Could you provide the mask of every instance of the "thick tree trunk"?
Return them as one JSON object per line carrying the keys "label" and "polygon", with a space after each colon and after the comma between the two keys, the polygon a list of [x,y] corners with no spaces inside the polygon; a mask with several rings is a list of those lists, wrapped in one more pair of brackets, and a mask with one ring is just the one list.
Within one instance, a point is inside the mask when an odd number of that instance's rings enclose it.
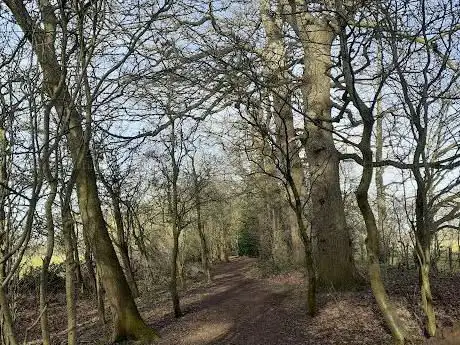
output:
{"label": "thick tree trunk", "polygon": [[18,0],[5,1],[25,35],[32,45],[43,73],[44,89],[48,96],[53,100],[54,107],[59,117],[68,127],[66,137],[72,160],[76,173],[76,184],[77,194],[83,227],[93,250],[102,281],[112,308],[114,317],[113,340],[135,339],[143,341],[150,341],[158,338],[157,334],[145,324],[140,315],[117,257],[107,230],[101,207],[96,180],[93,159],[89,150],[88,133],[84,134],[81,119],[81,114],[77,112],[77,108],[73,102],[65,80],[62,67],[58,61],[54,44],[56,25],[58,21],[54,14],[54,10],[48,2],[40,3],[42,12],[43,28],[31,18],[23,2]]}
{"label": "thick tree trunk", "polygon": [[[290,81],[286,58],[286,50],[282,36],[282,22],[278,17],[269,15],[271,10],[269,1],[265,0],[260,0],[260,8],[262,21],[267,38],[264,55],[264,68],[266,76],[265,86],[268,90],[267,99],[272,95],[274,121],[276,125],[277,144],[279,145],[277,154],[281,164],[281,173],[285,179],[287,174],[291,173],[302,200],[308,192],[306,192],[304,174],[296,141],[292,138],[296,137],[291,101],[292,91],[289,86]],[[299,232],[298,224],[294,220],[290,229],[291,241],[291,246],[293,261],[298,264],[303,263],[305,259],[304,254],[303,242]],[[271,112],[272,108],[267,111]]]}
{"label": "thick tree trunk", "polygon": [[[339,175],[339,158],[333,141],[331,119],[330,80],[328,75],[331,64],[331,43],[335,36],[328,25],[310,25],[302,24],[301,37],[304,49],[304,106],[306,114],[305,126],[309,135],[306,144],[306,158],[310,167],[312,214],[312,232],[317,244],[317,255],[316,259],[319,284],[325,287],[337,289],[349,288],[355,285],[358,277],[355,268],[352,253],[352,245],[346,224],[343,201],[341,193]],[[338,256],[342,260],[337,260]]]}
{"label": "thick tree trunk", "polygon": [[280,173],[287,182],[290,206],[294,210],[297,224],[297,234],[292,239],[295,254],[297,239],[300,239],[303,246],[303,258],[307,272],[308,282],[307,301],[309,313],[313,317],[316,313],[316,297],[317,279],[312,254],[312,244],[306,224],[305,210],[308,198],[303,167],[300,159],[299,148],[295,139],[296,135],[292,110],[291,97],[292,91],[289,87],[289,79],[286,61],[286,51],[282,37],[282,22],[269,14],[271,10],[270,1],[260,0],[260,7],[262,21],[267,37],[264,69],[267,75],[267,85],[273,98],[273,110],[275,118],[277,141],[279,148]]}

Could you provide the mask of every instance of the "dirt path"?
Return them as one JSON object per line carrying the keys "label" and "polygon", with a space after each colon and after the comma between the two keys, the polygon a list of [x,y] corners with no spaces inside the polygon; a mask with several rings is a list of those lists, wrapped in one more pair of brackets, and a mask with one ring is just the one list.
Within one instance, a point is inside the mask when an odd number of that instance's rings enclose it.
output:
{"label": "dirt path", "polygon": [[292,289],[282,286],[278,287],[266,284],[261,280],[250,277],[253,264],[253,260],[243,258],[233,259],[231,263],[221,265],[216,268],[213,284],[209,287],[196,291],[190,291],[182,298],[182,304],[186,314],[181,320],[157,320],[153,322],[162,335],[161,345],[171,344],[186,345],[210,345],[237,344],[246,345],[277,344],[281,345],[300,344],[308,344],[306,335],[302,330],[306,318],[303,308],[292,309],[291,303],[287,303]]}
{"label": "dirt path", "polygon": [[[288,310],[284,304],[291,289],[284,287],[278,288],[264,284],[263,280],[251,278],[254,260],[243,258],[233,259],[230,263],[217,266],[214,273],[214,280],[211,286],[188,291],[182,299],[182,305],[186,315],[179,320],[173,320],[170,314],[161,319],[152,320],[154,325],[160,332],[162,336],[161,345],[172,344],[184,345],[239,344],[245,345],[266,344],[304,344],[305,336],[301,330],[301,321],[291,322],[296,311]],[[302,311],[298,310],[298,317],[302,316]]]}

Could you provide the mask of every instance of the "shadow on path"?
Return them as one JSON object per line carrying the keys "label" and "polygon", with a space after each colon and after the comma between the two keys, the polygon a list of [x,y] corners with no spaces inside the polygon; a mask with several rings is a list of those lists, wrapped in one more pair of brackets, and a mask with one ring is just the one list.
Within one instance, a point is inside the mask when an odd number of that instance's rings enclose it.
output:
{"label": "shadow on path", "polygon": [[[305,308],[300,307],[293,309],[291,305],[286,305],[292,290],[288,288],[275,288],[248,275],[254,263],[253,259],[243,258],[236,258],[227,264],[221,264],[216,268],[213,284],[209,287],[189,290],[183,298],[184,317],[179,320],[174,319],[170,314],[163,318],[153,322],[153,326],[160,330],[162,338],[159,344],[198,345],[257,345],[261,344],[272,345],[309,344],[304,330],[306,321]],[[193,297],[197,295],[202,297],[193,301]]]}

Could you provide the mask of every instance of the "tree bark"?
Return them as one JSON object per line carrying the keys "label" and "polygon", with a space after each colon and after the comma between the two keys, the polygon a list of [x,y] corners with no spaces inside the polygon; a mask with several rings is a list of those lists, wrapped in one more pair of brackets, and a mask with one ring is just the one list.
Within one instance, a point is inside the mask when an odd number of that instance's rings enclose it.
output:
{"label": "tree bark", "polygon": [[331,117],[330,82],[328,75],[331,64],[331,45],[335,35],[327,23],[308,24],[301,14],[299,20],[302,24],[299,29],[304,51],[303,97],[305,113],[305,127],[309,135],[306,144],[306,158],[310,168],[312,215],[311,227],[313,236],[316,240],[317,250],[316,260],[319,285],[336,289],[345,289],[356,285],[358,276],[354,264],[352,252],[352,245],[346,224],[343,200],[341,193],[339,175],[339,157],[333,141]]}
{"label": "tree bark", "polygon": [[133,271],[131,261],[129,257],[129,249],[128,242],[126,238],[125,229],[119,201],[118,196],[113,193],[111,193],[112,204],[116,226],[117,232],[117,242],[116,244],[119,250],[121,261],[126,278],[134,298],[139,296],[139,291],[135,280]]}
{"label": "tree bark", "polygon": [[68,127],[66,137],[72,160],[76,173],[76,184],[77,194],[83,227],[93,250],[102,281],[112,308],[114,317],[113,340],[118,341],[129,339],[136,339],[142,341],[151,341],[158,338],[157,334],[142,320],[117,257],[107,230],[101,207],[96,180],[94,165],[87,138],[83,130],[80,114],[72,100],[69,90],[66,84],[63,68],[58,61],[54,44],[57,20],[52,6],[47,0],[40,3],[42,12],[43,28],[32,19],[22,0],[4,0],[8,6],[27,39],[31,43],[43,73],[44,89],[48,96],[54,100],[54,107],[59,117]]}
{"label": "tree bark", "polygon": [[367,129],[362,131],[366,133],[363,137],[365,138],[361,148],[363,155],[363,174],[358,188],[356,192],[357,201],[365,222],[367,231],[367,239],[366,239],[368,263],[368,270],[372,289],[374,296],[394,339],[395,343],[403,345],[406,338],[405,331],[399,318],[398,318],[386,292],[381,275],[379,260],[379,237],[374,215],[368,200],[368,190],[371,182],[373,169],[372,164],[372,153],[370,149],[370,137],[372,130],[372,126],[368,124]]}
{"label": "tree bark", "polygon": [[172,301],[173,309],[174,314],[176,318],[182,317],[182,312],[180,306],[180,301],[178,293],[177,284],[177,270],[178,266],[177,263],[179,248],[179,238],[180,232],[175,229],[173,232],[173,247],[171,255],[171,259],[170,270],[171,270],[170,277],[170,292]]}
{"label": "tree bark", "polygon": [[[8,144],[5,127],[4,127],[3,120],[0,124],[0,253],[3,259],[6,249],[4,245],[6,240],[7,234],[6,216],[5,209],[7,197],[7,190],[3,187],[8,185],[8,173],[7,166]],[[7,294],[2,284],[4,280],[6,271],[5,266],[6,266],[5,262],[0,264],[0,305],[1,327],[1,340],[7,345],[18,345],[17,339],[15,334],[13,320]]]}
{"label": "tree bark", "polygon": [[[384,167],[377,167],[375,176],[376,190],[377,211],[378,229],[381,235],[381,243],[380,258],[383,263],[387,263],[388,259],[388,241],[385,226],[386,211],[385,196],[385,189],[383,179]],[[376,161],[378,162],[382,160],[383,152],[383,118],[381,112],[381,102],[379,99],[377,102],[376,137]]]}
{"label": "tree bark", "polygon": [[54,249],[54,222],[52,210],[54,201],[57,194],[57,180],[58,174],[57,163],[58,157],[56,152],[55,159],[55,172],[52,173],[50,165],[51,156],[50,147],[50,118],[51,108],[48,104],[45,109],[44,122],[44,142],[43,149],[45,158],[42,164],[43,170],[50,189],[48,196],[45,203],[45,212],[47,236],[46,245],[46,252],[43,260],[40,278],[39,299],[40,321],[43,345],[50,345],[51,341],[48,318],[48,310],[47,293],[49,268]]}
{"label": "tree bark", "polygon": [[194,184],[195,204],[197,219],[197,226],[200,240],[201,254],[201,262],[204,273],[205,271],[206,282],[209,283],[212,281],[210,269],[209,256],[209,251],[203,224],[202,220],[201,203],[201,190],[198,177],[195,166],[195,161],[192,156],[192,172]]}
{"label": "tree bark", "polygon": [[62,219],[63,233],[66,256],[65,267],[66,267],[65,282],[66,295],[67,317],[67,333],[68,345],[77,345],[77,332],[76,328],[77,324],[76,313],[76,302],[75,279],[75,273],[77,265],[74,256],[74,249],[72,236],[74,224],[69,203],[65,200],[61,200],[61,215]]}
{"label": "tree bark", "polygon": [[46,253],[43,259],[42,268],[40,278],[39,301],[40,322],[41,328],[43,345],[50,345],[51,343],[48,316],[48,311],[47,292],[49,268],[54,249],[54,222],[52,212],[52,208],[57,192],[57,180],[50,183],[51,190],[46,202],[45,208],[46,214],[47,241],[46,248]]}
{"label": "tree bark", "polygon": [[[300,0],[279,0],[285,7],[285,16],[300,40],[303,48],[304,64],[302,89],[305,129],[308,136],[304,143],[309,170],[311,186],[310,190],[311,200],[311,226],[312,236],[315,240],[315,258],[319,285],[336,289],[345,289],[356,285],[361,279],[355,268],[353,257],[351,239],[346,224],[343,200],[341,193],[339,177],[339,156],[334,144],[332,132],[330,91],[331,45],[336,35],[329,23],[329,19],[318,13],[309,13],[305,3]],[[341,260],[337,261],[338,256]]]}

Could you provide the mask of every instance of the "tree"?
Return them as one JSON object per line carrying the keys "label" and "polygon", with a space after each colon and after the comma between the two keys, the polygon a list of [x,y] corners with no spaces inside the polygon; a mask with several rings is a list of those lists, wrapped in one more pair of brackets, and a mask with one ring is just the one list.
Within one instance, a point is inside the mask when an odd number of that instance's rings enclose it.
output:
{"label": "tree", "polygon": [[[312,213],[312,232],[316,240],[318,253],[316,260],[319,283],[327,287],[331,286],[336,289],[345,288],[355,285],[360,279],[354,266],[350,236],[346,225],[344,209],[339,180],[339,166],[340,158],[334,145],[331,109],[332,105],[330,96],[331,88],[329,76],[332,65],[332,44],[337,34],[330,22],[331,18],[329,14],[337,10],[330,1],[322,1],[318,3],[319,9],[313,4],[295,0],[280,2],[279,6],[283,6],[281,14],[290,25],[300,42],[303,50],[303,70],[301,91],[302,95],[301,112],[304,116],[305,130],[307,137],[305,143],[306,157],[310,170]],[[343,259],[337,261],[337,256]]]}
{"label": "tree", "polygon": [[193,184],[194,190],[193,190],[195,199],[196,217],[196,221],[199,235],[200,239],[201,251],[201,260],[202,266],[206,276],[207,283],[210,283],[212,279],[211,276],[210,268],[209,247],[204,230],[204,226],[202,216],[202,191],[204,187],[205,181],[203,176],[198,175],[196,167],[195,158],[193,154],[190,158],[191,164]]}
{"label": "tree", "polygon": [[[415,181],[415,222],[411,221],[415,235],[423,310],[426,316],[427,335],[434,336],[436,328],[429,278],[431,236],[437,229],[432,220],[437,211],[429,207],[430,194],[440,186],[431,178],[436,175],[435,170],[449,170],[457,168],[459,155],[449,149],[452,139],[449,129],[437,139],[437,133],[443,127],[448,106],[439,112],[439,108],[446,94],[450,94],[455,87],[458,74],[448,72],[452,67],[451,52],[450,48],[453,38],[448,30],[456,27],[456,20],[446,5],[436,12],[429,11],[427,2],[419,4],[409,4],[404,10],[397,7],[382,8],[379,4],[371,5],[368,10],[364,9],[358,21],[343,5],[338,18],[340,30],[340,55],[343,67],[340,75],[336,79],[337,83],[342,78],[345,88],[345,100],[350,100],[361,116],[363,130],[360,142],[355,146],[361,153],[361,158],[353,154],[344,156],[352,157],[363,166],[363,176],[357,196],[368,230],[368,241],[371,280],[381,281],[377,260],[378,253],[378,231],[374,229],[375,220],[367,198],[373,167],[388,165],[398,169],[411,171]],[[385,110],[395,124],[391,139],[401,141],[403,131],[409,145],[391,146],[395,158],[372,162],[372,130],[375,120],[373,111],[386,91],[391,95],[384,100],[391,106]],[[374,289],[374,293],[396,341],[403,344],[405,338],[402,325],[388,308],[382,286]],[[428,147],[429,128],[433,122],[440,121],[443,125],[435,127],[433,139],[438,145],[433,148]],[[376,22],[363,24],[364,31],[354,32],[353,27],[361,27],[365,13],[373,11]],[[458,217],[458,203],[437,221],[449,221],[449,216]],[[372,54],[380,57],[380,65],[376,73],[371,64],[366,62]],[[376,92],[372,94],[364,91],[369,84],[369,80],[378,81]],[[447,191],[452,192],[459,183],[455,179],[447,183]],[[435,42],[442,37],[446,50],[442,52]],[[413,17],[420,17],[422,21],[415,23],[411,22]],[[446,153],[444,163],[438,152]],[[445,192],[441,192],[432,201],[431,205]],[[447,146],[440,150],[440,142]],[[372,44],[378,37],[379,43]],[[450,121],[456,121],[454,117],[450,117]],[[361,55],[352,50],[356,48]],[[380,110],[378,116],[384,116]]]}
{"label": "tree", "polygon": [[[89,131],[84,132],[81,116],[71,94],[66,77],[66,67],[58,58],[58,48],[65,54],[69,24],[65,12],[59,20],[55,13],[56,9],[65,9],[64,3],[60,3],[58,8],[48,1],[41,1],[38,5],[41,16],[41,22],[36,23],[22,0],[4,0],[33,49],[42,70],[45,92],[52,101],[54,110],[67,128],[66,137],[76,174],[75,182],[84,230],[89,238],[95,255],[97,264],[102,277],[102,281],[114,313],[114,323],[113,340],[117,341],[126,338],[132,338],[144,341],[154,340],[159,336],[147,326],[140,316],[109,237],[103,216],[97,186],[93,160],[88,141]],[[149,26],[141,28],[133,40],[139,39]],[[58,34],[57,28],[58,24],[62,30],[61,42],[56,41]],[[85,16],[84,12],[79,14]]]}

